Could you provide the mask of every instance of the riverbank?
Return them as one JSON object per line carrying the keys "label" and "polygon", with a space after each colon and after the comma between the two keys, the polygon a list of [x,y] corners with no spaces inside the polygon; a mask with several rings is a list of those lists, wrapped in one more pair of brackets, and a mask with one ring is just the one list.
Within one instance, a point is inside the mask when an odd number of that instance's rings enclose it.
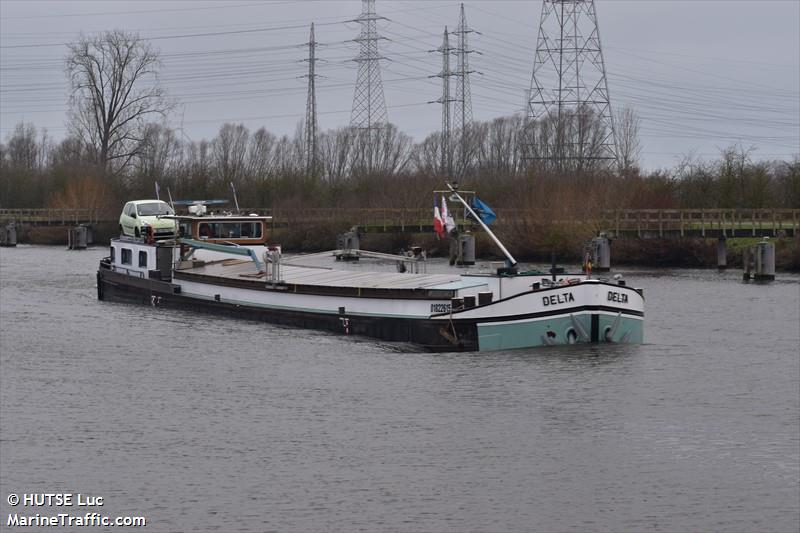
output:
{"label": "riverbank", "polygon": [[[717,241],[713,239],[687,238],[612,239],[611,253],[612,265],[659,267],[716,268]],[[526,235],[514,231],[500,232],[500,236],[518,260],[528,262],[549,262],[554,252],[559,263],[581,263],[583,246],[591,234],[584,231],[567,232],[548,227],[549,231],[536,232]],[[284,250],[291,253],[310,253],[333,249],[337,235],[349,229],[346,224],[331,223],[325,226],[309,226],[276,229],[272,241],[281,244]],[[361,236],[362,249],[387,253],[395,253],[413,246],[421,246],[432,257],[448,256],[449,243],[430,233],[369,233]],[[40,227],[20,226],[18,230],[18,242],[22,244],[67,245],[67,227]],[[776,249],[776,268],[783,271],[800,272],[800,238],[773,238]],[[758,242],[759,238],[732,238],[727,240],[728,252],[727,263],[730,268],[742,268],[742,250]],[[482,233],[476,233],[476,254],[481,259],[502,259],[488,236]],[[93,228],[93,241],[96,246],[105,246],[116,233],[116,224],[97,224]]]}

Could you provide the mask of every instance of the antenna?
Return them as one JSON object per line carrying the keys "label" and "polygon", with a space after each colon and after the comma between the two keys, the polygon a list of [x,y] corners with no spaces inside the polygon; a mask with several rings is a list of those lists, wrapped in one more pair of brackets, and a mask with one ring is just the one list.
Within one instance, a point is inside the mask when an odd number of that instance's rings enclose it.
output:
{"label": "antenna", "polygon": [[539,31],[527,109],[530,138],[528,159],[543,160],[554,170],[580,170],[589,166],[589,162],[615,161],[617,157],[614,126],[594,0],[543,0]]}
{"label": "antenna", "polygon": [[230,186],[232,191],[235,204],[237,212],[238,214],[240,211],[240,209],[237,196],[235,187],[233,182],[230,182]]}
{"label": "antenna", "polygon": [[430,51],[442,53],[442,71],[438,74],[430,77],[438,77],[442,78],[442,96],[437,100],[430,103],[442,103],[441,151],[441,171],[443,175],[448,178],[452,176],[452,154],[451,131],[451,104],[457,100],[451,97],[450,88],[450,77],[455,75],[450,68],[450,56],[455,49],[450,47],[447,26],[444,29],[442,46],[435,50]]}
{"label": "antenna", "polygon": [[359,68],[352,108],[350,126],[361,129],[371,130],[385,127],[388,120],[380,70],[380,60],[385,59],[378,53],[378,41],[383,38],[377,34],[377,20],[387,20],[375,14],[375,0],[362,0],[362,14],[352,22],[360,22],[361,30],[359,36],[353,41],[360,44],[360,53],[354,60],[359,64]]}
{"label": "antenna", "polygon": [[309,175],[316,175],[318,157],[317,154],[317,116],[315,86],[315,81],[318,76],[315,72],[316,60],[316,48],[318,44],[315,40],[314,27],[314,22],[311,24],[309,40],[306,44],[309,50],[308,63],[308,74],[303,77],[308,77],[308,85],[307,104],[305,122],[305,129],[306,173]]}
{"label": "antenna", "polygon": [[459,139],[458,150],[458,158],[459,166],[458,175],[463,176],[467,168],[467,147],[468,131],[473,119],[469,75],[476,71],[469,70],[468,55],[476,51],[468,49],[468,33],[479,33],[468,27],[463,2],[460,6],[460,16],[458,26],[452,34],[458,36],[458,42],[455,49],[457,53],[457,66],[454,73],[456,80],[456,88],[454,101],[455,105],[455,123],[456,133]]}

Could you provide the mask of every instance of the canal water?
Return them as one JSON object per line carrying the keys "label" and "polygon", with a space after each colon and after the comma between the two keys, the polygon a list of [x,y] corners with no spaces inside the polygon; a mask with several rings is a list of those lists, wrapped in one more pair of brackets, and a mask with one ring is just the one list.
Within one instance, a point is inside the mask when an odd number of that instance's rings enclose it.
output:
{"label": "canal water", "polygon": [[[9,506],[8,494],[69,493],[103,497],[104,506],[92,508],[107,516],[146,516],[148,532],[248,531],[621,532],[798,532],[800,520],[800,276],[780,273],[778,281],[767,285],[742,284],[738,270],[621,270],[631,285],[645,287],[647,344],[636,346],[578,346],[489,353],[433,354],[375,341],[183,312],[96,301],[95,269],[105,249],[71,252],[52,247],[21,246],[0,251],[0,517],[5,528],[9,513],[55,515],[64,508]],[[73,507],[65,511],[82,515],[90,509]],[[432,263],[429,271],[448,267]]]}

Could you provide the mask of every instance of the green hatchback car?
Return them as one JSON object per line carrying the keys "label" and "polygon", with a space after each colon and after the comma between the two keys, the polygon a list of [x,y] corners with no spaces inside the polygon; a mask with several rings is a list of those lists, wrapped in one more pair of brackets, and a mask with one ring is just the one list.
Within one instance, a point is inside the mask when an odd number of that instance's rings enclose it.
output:
{"label": "green hatchback car", "polygon": [[148,226],[153,228],[153,234],[156,239],[176,238],[178,228],[176,219],[162,218],[164,216],[174,216],[174,211],[166,202],[158,200],[138,200],[126,203],[119,220],[119,229],[122,236],[142,237],[146,234]]}

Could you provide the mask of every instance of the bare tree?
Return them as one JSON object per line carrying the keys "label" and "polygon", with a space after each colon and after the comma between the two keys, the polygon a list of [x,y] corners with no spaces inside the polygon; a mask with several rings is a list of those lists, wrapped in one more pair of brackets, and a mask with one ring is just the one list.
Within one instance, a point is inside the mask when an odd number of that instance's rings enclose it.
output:
{"label": "bare tree", "polygon": [[144,129],[141,145],[134,159],[134,167],[137,178],[147,178],[153,181],[160,181],[174,178],[177,173],[177,169],[182,162],[183,148],[174,130],[164,125],[157,123],[149,123]]}
{"label": "bare tree", "polygon": [[440,132],[434,132],[426,137],[421,143],[414,145],[411,156],[411,160],[415,171],[428,175],[434,175],[438,176],[441,169],[441,144],[442,136]]}
{"label": "bare tree", "polygon": [[522,126],[526,140],[524,144],[524,158],[528,160],[531,168],[539,172],[565,174],[600,171],[609,169],[615,157],[609,150],[609,135],[604,122],[593,110],[585,105],[573,110],[564,111],[560,116],[554,113],[535,120],[528,120]]}
{"label": "bare tree", "polygon": [[350,167],[351,178],[366,179],[375,176],[387,176],[402,172],[409,161],[411,155],[412,143],[409,136],[399,131],[395,125],[388,124],[381,128],[372,130],[366,129],[358,129],[354,137],[355,148],[353,152]]}
{"label": "bare tree", "polygon": [[357,130],[350,128],[340,128],[340,129],[329,131],[320,136],[318,141],[319,155],[323,176],[328,183],[333,186],[337,186],[346,180],[348,176],[350,162],[354,145],[354,140]]}
{"label": "bare tree", "polygon": [[36,139],[37,135],[37,131],[33,124],[20,122],[16,125],[14,130],[8,139],[7,150],[10,166],[13,171],[18,173],[23,172],[32,172],[36,170],[39,159],[39,146]]}
{"label": "bare tree", "polygon": [[640,119],[633,109],[629,107],[625,107],[620,112],[616,121],[617,137],[616,141],[617,151],[617,158],[620,173],[626,174],[638,167],[639,160],[641,153],[641,146],[639,137],[640,127]]}
{"label": "bare tree", "polygon": [[256,181],[265,181],[270,175],[272,168],[276,138],[263,127],[254,132],[250,139],[250,145],[248,149],[247,173],[250,178]]}
{"label": "bare tree", "polygon": [[241,179],[246,169],[246,158],[250,134],[248,129],[242,124],[235,125],[230,123],[225,123],[220,129],[219,133],[212,143],[217,174],[219,178],[226,186],[229,182]]}
{"label": "bare tree", "polygon": [[140,147],[146,122],[154,115],[165,116],[172,107],[158,81],[160,63],[157,50],[135,33],[114,30],[92,37],[83,35],[75,42],[68,45],[69,51],[65,61],[65,69],[71,88],[69,129],[84,142],[103,174],[118,172],[125,168]]}

